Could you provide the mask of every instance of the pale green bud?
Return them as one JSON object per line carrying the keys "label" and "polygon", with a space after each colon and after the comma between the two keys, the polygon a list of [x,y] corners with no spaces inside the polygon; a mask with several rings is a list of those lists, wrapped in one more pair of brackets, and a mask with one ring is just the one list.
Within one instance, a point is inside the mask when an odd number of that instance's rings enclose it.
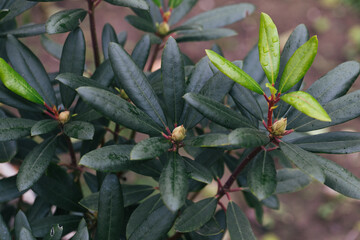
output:
{"label": "pale green bud", "polygon": [[281,119],[277,121],[273,124],[271,128],[272,130],[272,134],[275,136],[280,136],[284,135],[285,131],[286,131],[287,123],[287,118],[281,118]]}
{"label": "pale green bud", "polygon": [[179,142],[183,140],[186,136],[186,130],[183,126],[183,125],[176,127],[172,132],[171,139],[176,142]]}

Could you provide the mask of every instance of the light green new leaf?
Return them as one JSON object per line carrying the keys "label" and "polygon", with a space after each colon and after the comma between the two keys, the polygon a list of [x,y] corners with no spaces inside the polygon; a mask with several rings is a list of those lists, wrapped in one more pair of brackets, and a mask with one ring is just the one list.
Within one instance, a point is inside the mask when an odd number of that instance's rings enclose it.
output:
{"label": "light green new leaf", "polygon": [[285,67],[280,81],[279,88],[279,92],[283,93],[287,91],[303,78],[306,73],[310,67],[317,53],[318,43],[317,35],[312,37],[304,44],[298,48],[289,60]]}
{"label": "light green new leaf", "polygon": [[161,3],[160,0],[152,0],[153,2],[156,6],[161,7]]}
{"label": "light green new leaf", "polygon": [[44,101],[40,94],[32,87],[27,83],[23,77],[19,74],[8,64],[6,62],[4,59],[0,58],[0,78],[1,80],[8,89],[20,96],[32,102],[39,104],[44,104]]}
{"label": "light green new leaf", "polygon": [[296,92],[291,92],[280,97],[283,101],[291,105],[298,110],[303,113],[313,118],[317,119],[321,121],[331,122],[331,119],[327,113],[323,108],[318,102],[318,101],[309,94],[305,92],[301,91],[294,91]]}
{"label": "light green new leaf", "polygon": [[265,73],[270,83],[274,84],[277,78],[279,72],[280,60],[280,44],[278,32],[276,26],[268,15],[264,13],[261,13],[259,35],[259,40],[258,44],[259,52],[259,56],[260,62]]}
{"label": "light green new leaf", "polygon": [[260,86],[254,79],[241,69],[234,64],[218,54],[211,50],[206,50],[207,55],[212,63],[223,73],[234,81],[238,83],[246,88],[259,94],[264,94],[264,93]]}
{"label": "light green new leaf", "polygon": [[83,9],[69,9],[71,10],[66,10],[58,12],[53,15],[47,20],[46,25],[46,32],[50,34],[61,33],[62,33],[74,30],[83,20],[86,16],[88,12]]}
{"label": "light green new leaf", "polygon": [[183,0],[169,0],[169,4],[168,4],[170,8],[175,8],[181,4]]}

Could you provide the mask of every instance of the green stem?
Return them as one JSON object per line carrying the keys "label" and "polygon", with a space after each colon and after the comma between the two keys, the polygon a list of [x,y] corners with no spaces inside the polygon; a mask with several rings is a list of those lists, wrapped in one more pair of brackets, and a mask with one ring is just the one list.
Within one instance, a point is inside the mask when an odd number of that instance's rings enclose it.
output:
{"label": "green stem", "polygon": [[96,5],[95,5],[93,0],[87,0],[88,4],[89,19],[90,23],[90,27],[92,42],[92,46],[94,55],[94,59],[95,67],[97,68],[100,64],[100,59],[99,48],[98,44],[96,31],[95,16],[95,9]]}

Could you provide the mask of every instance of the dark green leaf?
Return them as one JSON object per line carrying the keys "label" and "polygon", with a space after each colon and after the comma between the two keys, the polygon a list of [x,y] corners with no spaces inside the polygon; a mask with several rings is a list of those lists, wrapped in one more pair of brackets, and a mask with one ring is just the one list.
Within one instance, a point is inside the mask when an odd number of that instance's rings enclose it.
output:
{"label": "dark green leaf", "polygon": [[321,168],[325,176],[325,180],[324,184],[336,191],[346,196],[351,198],[360,199],[360,179],[355,176],[350,172],[344,168],[337,164],[327,159],[320,156],[317,156],[314,160]]}
{"label": "dark green leaf", "polygon": [[229,145],[228,135],[224,134],[211,133],[209,134],[201,135],[197,137],[186,140],[185,143],[186,145],[190,145],[196,147],[216,147],[229,146],[230,144]]}
{"label": "dark green leaf", "polygon": [[248,74],[231,62],[214,52],[210,50],[206,50],[206,52],[211,61],[217,68],[231,79],[250,90],[255,92],[259,94],[264,94],[264,93],[259,84],[253,79]]}
{"label": "dark green leaf", "polygon": [[256,156],[248,172],[247,177],[247,182],[249,187],[251,191],[260,201],[265,199],[274,193],[277,185],[276,175],[276,171],[274,162],[266,151],[262,151],[261,153]]}
{"label": "dark green leaf", "polygon": [[29,188],[41,177],[51,161],[56,149],[56,143],[57,137],[52,137],[42,142],[42,143],[37,146],[27,155],[22,164],[19,170],[17,177],[17,186],[20,192]]}
{"label": "dark green leaf", "polygon": [[8,9],[1,9],[0,12],[0,20],[6,16],[8,13],[9,15],[10,10]]}
{"label": "dark green leaf", "polygon": [[56,13],[49,18],[46,23],[46,32],[50,34],[58,33],[62,33],[74,30],[83,20],[87,14],[87,13],[88,12],[83,9],[71,9],[67,10],[64,10]]}
{"label": "dark green leaf", "polygon": [[171,8],[175,8],[179,6],[183,1],[184,0],[169,0],[168,6]]}
{"label": "dark green leaf", "polygon": [[58,59],[62,58],[61,57],[62,51],[63,46],[58,43],[52,40],[45,35],[41,35],[40,37],[41,43],[45,50],[53,56]]}
{"label": "dark green leaf", "polygon": [[15,140],[30,135],[30,132],[32,127],[36,122],[32,120],[27,119],[13,118],[0,118],[0,141],[4,141]]}
{"label": "dark green leaf", "polygon": [[76,229],[77,226],[81,219],[81,216],[69,215],[60,215],[58,216],[51,216],[44,218],[39,219],[31,223],[32,232],[35,237],[40,238],[38,237],[43,237],[49,232],[52,227],[52,226],[57,224],[63,227],[63,234],[65,235],[70,232]]}
{"label": "dark green leaf", "polygon": [[291,161],[301,170],[308,175],[322,183],[324,183],[325,179],[325,176],[323,171],[321,167],[316,161],[316,160],[319,156],[316,155],[306,151],[295,145],[289,144],[290,143],[281,142],[280,147],[282,151],[289,159]]}
{"label": "dark green leaf", "polygon": [[1,215],[0,216],[0,240],[11,240],[11,236],[7,226],[6,225],[6,224],[3,219]]}
{"label": "dark green leaf", "polygon": [[22,13],[28,9],[36,5],[38,3],[34,2],[31,2],[23,0],[15,0],[9,1],[11,0],[7,1],[3,1],[1,2],[2,8],[5,8],[9,10],[9,12],[5,17],[0,20],[1,23],[4,23],[14,18]]}
{"label": "dark green leaf", "polygon": [[214,29],[205,29],[201,31],[190,31],[185,33],[185,32],[180,35],[176,38],[177,42],[202,41],[206,41],[213,40],[226,37],[230,37],[238,34],[234,31],[230,29],[222,28],[216,28]]}
{"label": "dark green leaf", "polygon": [[79,164],[101,171],[111,171],[116,172],[128,170],[130,166],[130,153],[134,145],[112,145],[108,146],[98,149],[94,150],[84,155],[80,160]]}
{"label": "dark green leaf", "polygon": [[151,159],[157,157],[158,157],[164,153],[170,148],[170,144],[169,140],[168,140],[163,137],[153,137],[144,140],[135,145],[130,154],[130,159],[133,160],[140,160]]}
{"label": "dark green leaf", "polygon": [[72,240],[89,240],[89,233],[87,227],[86,221],[83,219],[82,219],[79,224],[78,228],[75,235],[73,236]]}
{"label": "dark green leaf", "polygon": [[269,143],[269,138],[265,132],[256,129],[244,128],[238,128],[231,132],[228,136],[228,140],[231,145],[236,145],[243,148],[248,148],[260,146],[263,146]]}
{"label": "dark green leaf", "polygon": [[120,97],[114,94],[107,91],[96,88],[90,87],[81,87],[77,89],[80,96],[91,106],[96,110],[108,118],[116,123],[123,125],[134,130],[152,135],[156,135],[161,132],[161,128],[146,114],[141,110],[136,107]]}
{"label": "dark green leaf", "polygon": [[152,178],[158,179],[160,176],[163,166],[159,160],[155,159],[151,160],[139,161],[131,161],[131,163],[130,170],[142,175],[147,176],[154,177]]}
{"label": "dark green leaf", "polygon": [[161,62],[162,62],[161,72],[162,76],[163,87],[163,91],[165,102],[167,108],[167,112],[175,124],[179,123],[180,117],[183,110],[184,102],[183,96],[185,92],[185,75],[183,61],[180,50],[175,41],[171,36],[166,43],[163,51],[162,58]]}
{"label": "dark green leaf", "polygon": [[15,217],[14,227],[15,231],[15,239],[18,240],[22,240],[20,232],[21,232],[21,229],[25,228],[31,231],[31,228],[25,214],[20,210],[19,210]]}
{"label": "dark green leaf", "polygon": [[108,59],[108,47],[110,42],[113,42],[118,43],[118,39],[115,31],[111,24],[107,23],[106,23],[103,28],[102,33],[102,48],[105,60],[106,59]]}
{"label": "dark green leaf", "polygon": [[145,32],[155,33],[156,32],[156,28],[154,26],[152,22],[150,22],[147,20],[137,16],[131,15],[129,15],[125,17],[125,20],[131,25],[136,28]]}
{"label": "dark green leaf", "polygon": [[107,2],[114,5],[128,7],[140,9],[147,10],[149,10],[149,7],[145,0],[104,0]]}
{"label": "dark green leaf", "polygon": [[276,26],[270,17],[265,13],[261,13],[260,23],[259,38],[258,46],[259,50],[259,56],[260,62],[269,82],[274,85],[279,72],[280,60],[280,44],[278,32]]}
{"label": "dark green leaf", "polygon": [[122,187],[124,202],[124,207],[127,207],[131,205],[135,204],[144,199],[155,191],[154,187],[146,185],[127,185],[123,184]]}
{"label": "dark green leaf", "polygon": [[183,33],[185,34],[185,31],[189,31],[190,32],[194,30],[200,31],[204,30],[203,29],[201,25],[183,25],[176,27],[172,29],[168,32],[168,34],[176,32]]}
{"label": "dark green leaf", "polygon": [[[220,233],[222,236],[224,232],[224,230],[220,225],[216,219],[214,215],[208,222],[195,232],[203,236],[209,236],[210,240],[212,240],[211,236],[212,237],[220,237]],[[224,216],[225,218],[225,215]]]}
{"label": "dark green leaf", "polygon": [[128,32],[125,31],[121,32],[117,35],[118,41],[119,44],[124,47],[125,44],[127,40],[127,33]]}
{"label": "dark green leaf", "polygon": [[210,120],[211,120],[218,124],[228,128],[233,129],[241,127],[253,127],[249,120],[238,113],[225,106],[221,103],[215,101],[199,94],[193,93],[188,93],[183,96],[187,102],[198,111]]}
{"label": "dark green leaf", "polygon": [[140,69],[144,69],[146,63],[150,52],[151,44],[150,36],[147,34],[148,35],[144,35],[135,46],[134,48],[131,56],[133,60],[137,65]]}
{"label": "dark green leaf", "polygon": [[27,215],[29,222],[32,222],[38,219],[48,216],[51,210],[51,205],[42,198],[39,196],[38,195],[35,199],[35,201],[31,207],[27,212]]}
{"label": "dark green leaf", "polygon": [[64,127],[64,132],[67,136],[78,139],[86,140],[90,140],[93,138],[95,130],[94,126],[90,123],[82,121],[72,121],[70,122],[65,124]]}
{"label": "dark green leaf", "polygon": [[119,79],[124,89],[127,94],[137,107],[138,107],[146,113],[160,126],[165,126],[165,117],[156,95],[143,72],[132,60],[131,58],[121,46],[114,43],[110,43],[109,50],[109,55],[112,66],[115,74]]}
{"label": "dark green leaf", "polygon": [[161,174],[159,182],[159,186],[162,197],[165,204],[170,210],[174,212],[184,205],[188,190],[188,181],[184,161],[181,156],[176,153],[170,152],[169,157],[168,164],[164,168]]}
{"label": "dark green leaf", "polygon": [[19,38],[33,36],[39,35],[45,33],[45,25],[43,24],[26,24],[28,25],[24,25],[16,29],[11,30],[2,32],[1,31],[0,36],[4,37],[5,36],[8,34],[10,34],[14,36]]}
{"label": "dark green leaf", "polygon": [[227,227],[229,231],[231,239],[234,240],[249,240],[256,239],[252,231],[251,226],[245,214],[243,213],[238,205],[232,201],[230,201],[227,208],[226,215]]}
{"label": "dark green leaf", "polygon": [[17,142],[15,141],[0,141],[0,163],[6,162],[12,160],[15,155],[16,155],[17,151]]}
{"label": "dark green leaf", "polygon": [[196,203],[191,205],[184,210],[184,211],[176,221],[175,223],[175,227],[176,231],[183,232],[190,232],[198,229],[211,219],[215,212],[218,200],[217,198],[206,198]]}
{"label": "dark green leaf", "polygon": [[114,76],[114,74],[111,65],[110,60],[106,60],[98,67],[97,68],[94,73],[91,77],[94,80],[99,83],[103,86],[109,86],[113,80]]}
{"label": "dark green leaf", "polygon": [[301,91],[297,91],[295,92],[291,92],[280,97],[281,100],[291,105],[298,110],[303,113],[313,118],[317,119],[321,121],[330,122],[332,121],[328,114],[318,102],[316,99],[309,94],[305,92]]}
{"label": "dark green leaf", "polygon": [[16,185],[16,176],[11,176],[13,177],[4,178],[0,180],[0,203],[2,203],[7,202],[16,198],[22,195],[25,192],[19,192]]}
{"label": "dark green leaf", "polygon": [[288,128],[293,128],[297,131],[301,132],[314,130],[323,128],[339,124],[350,120],[360,116],[360,108],[358,108],[360,96],[360,91],[355,91],[336,99],[329,102],[323,106],[325,110],[328,114],[331,119],[331,122],[323,122],[318,120],[312,119],[306,116],[302,116],[297,119],[293,119],[289,121]]}
{"label": "dark green leaf", "polygon": [[183,18],[193,7],[198,1],[199,0],[183,0],[182,2],[177,8],[173,9],[169,22],[170,25],[174,25],[175,24]]}
{"label": "dark green leaf", "polygon": [[187,171],[188,172],[190,177],[195,180],[198,181],[209,184],[211,183],[213,179],[212,174],[206,167],[199,163],[195,161],[191,160],[187,158],[184,158]]}
{"label": "dark green leaf", "polygon": [[297,169],[293,169],[285,168],[277,171],[277,184],[275,193],[277,194],[294,192],[298,191],[302,189],[311,183],[311,179],[308,175]]}
{"label": "dark green leaf", "polygon": [[280,203],[278,197],[276,195],[272,195],[267,198],[261,201],[262,204],[267,207],[272,209],[277,210],[280,208]]}
{"label": "dark green leaf", "polygon": [[132,214],[127,225],[126,234],[127,239],[132,240],[148,240],[161,239],[171,228],[176,217],[176,214],[172,213],[163,203],[159,195],[159,194],[148,199],[141,204],[135,210]]}
{"label": "dark green leaf", "polygon": [[233,99],[236,105],[240,106],[247,110],[248,112],[259,120],[263,120],[263,114],[260,106],[258,102],[250,90],[244,87],[239,84],[234,84],[234,85],[230,92],[230,95]]}
{"label": "dark green leaf", "polygon": [[203,25],[203,27],[207,29],[211,29],[225,26],[233,23],[243,19],[254,11],[255,9],[254,5],[247,3],[242,3],[238,4],[230,5],[218,8],[199,14],[183,23],[187,25],[192,24],[199,24]]}
{"label": "dark green leaf", "polygon": [[34,240],[36,240],[36,238],[34,237],[29,229],[23,227],[20,231],[19,235],[19,239]]}
{"label": "dark green leaf", "polygon": [[43,134],[48,133],[52,131],[58,127],[59,126],[59,122],[55,120],[51,119],[46,119],[37,122],[32,126],[31,131],[31,136],[34,136]]}
{"label": "dark green leaf", "polygon": [[352,132],[330,132],[322,134],[315,135],[311,135],[300,138],[295,139],[292,143],[308,151],[316,153],[342,154],[347,154],[356,152],[360,152],[360,133]]}
{"label": "dark green leaf", "polygon": [[89,86],[102,89],[107,90],[104,86],[97,81],[94,80],[89,78],[77,75],[73,73],[62,73],[55,77],[57,78],[54,78],[63,84],[73,89],[76,89],[83,86]]}
{"label": "dark green leaf", "polygon": [[124,205],[121,187],[118,177],[114,174],[110,174],[105,177],[100,190],[99,201],[98,213],[97,226],[96,239],[105,239],[109,240],[116,239],[120,239],[121,233],[121,229],[125,227],[124,216]]}
{"label": "dark green leaf", "polygon": [[98,211],[99,197],[99,192],[95,192],[85,197],[79,201],[79,204],[85,208],[91,211]]}
{"label": "dark green leaf", "polygon": [[318,40],[316,36],[313,37],[295,51],[295,52],[289,60],[285,67],[280,81],[279,88],[279,93],[283,93],[287,91],[291,88],[299,81],[303,78],[307,71],[310,67],[317,53],[318,44]]}
{"label": "dark green leaf", "polygon": [[[79,76],[82,76],[84,70],[85,60],[85,54],[86,46],[84,36],[81,28],[77,28],[71,32],[68,36],[65,42],[63,47],[61,56],[59,73],[72,73]],[[76,95],[75,91],[67,86],[64,86],[61,82],[60,87],[61,98],[66,110],[70,107]]]}
{"label": "dark green leaf", "polygon": [[27,83],[24,78],[13,69],[10,65],[6,63],[4,59],[0,58],[0,79],[7,88],[18,95],[32,102],[39,104],[44,104],[44,100],[43,99],[36,90]]}
{"label": "dark green leaf", "polygon": [[54,225],[53,225],[50,230],[48,234],[45,236],[43,240],[60,240],[63,232],[63,227],[58,224]]}
{"label": "dark green leaf", "polygon": [[47,104],[51,106],[56,105],[56,99],[54,91],[50,82],[49,76],[41,63],[37,57],[23,44],[14,37],[10,35],[7,37],[6,46],[7,54],[14,69],[17,72],[38,92]]}

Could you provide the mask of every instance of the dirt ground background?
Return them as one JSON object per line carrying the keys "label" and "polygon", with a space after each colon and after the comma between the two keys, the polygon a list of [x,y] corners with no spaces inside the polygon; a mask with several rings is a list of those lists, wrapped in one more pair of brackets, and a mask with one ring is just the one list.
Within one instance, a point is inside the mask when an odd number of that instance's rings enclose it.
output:
{"label": "dirt ground background", "polygon": [[[319,43],[319,50],[313,65],[305,78],[306,88],[317,79],[342,62],[350,60],[360,60],[360,10],[351,5],[344,4],[344,0],[250,0],[245,2],[254,3],[257,11],[243,21],[229,26],[239,33],[237,36],[216,41],[223,49],[226,58],[232,60],[243,59],[257,40],[260,13],[265,12],[271,16],[278,28],[283,45],[291,32],[298,24],[304,23],[308,28],[311,36],[318,35]],[[320,184],[314,184],[299,192],[280,196],[281,208],[277,211],[265,209],[264,225],[260,226],[255,219],[254,213],[251,209],[247,209],[242,199],[238,199],[239,203],[245,210],[259,239],[266,240],[353,240],[360,239],[360,201],[348,199],[337,194]],[[126,49],[131,51],[143,33],[133,29],[123,18],[132,13],[129,9],[113,6],[103,1],[96,10],[98,40],[101,41],[101,33],[103,25],[108,22],[112,24],[117,32],[128,31],[128,40],[126,44]],[[68,0],[63,2],[53,3],[42,3],[19,20],[25,22],[30,20],[39,23],[44,22],[47,17],[53,13],[64,8],[86,7],[86,0]],[[49,72],[58,72],[58,62],[47,54],[38,43],[38,37],[34,37],[23,40],[35,53],[41,56],[41,60]],[[351,170],[356,176],[360,177],[360,163],[359,154],[351,154],[328,157]],[[204,56],[204,48],[210,48],[214,42],[186,43],[181,44],[182,51],[187,54],[195,61]],[[223,1],[217,0],[199,0],[197,5],[188,16],[190,17],[200,12],[224,5],[239,3],[244,1],[234,0]],[[88,19],[85,19],[81,25],[88,43],[87,59],[91,72],[92,61],[90,37]],[[359,119],[355,119],[345,125],[337,126],[334,130],[360,131]],[[67,33],[56,36],[56,41],[63,43]],[[360,88],[359,80],[351,91],[356,90]]]}

